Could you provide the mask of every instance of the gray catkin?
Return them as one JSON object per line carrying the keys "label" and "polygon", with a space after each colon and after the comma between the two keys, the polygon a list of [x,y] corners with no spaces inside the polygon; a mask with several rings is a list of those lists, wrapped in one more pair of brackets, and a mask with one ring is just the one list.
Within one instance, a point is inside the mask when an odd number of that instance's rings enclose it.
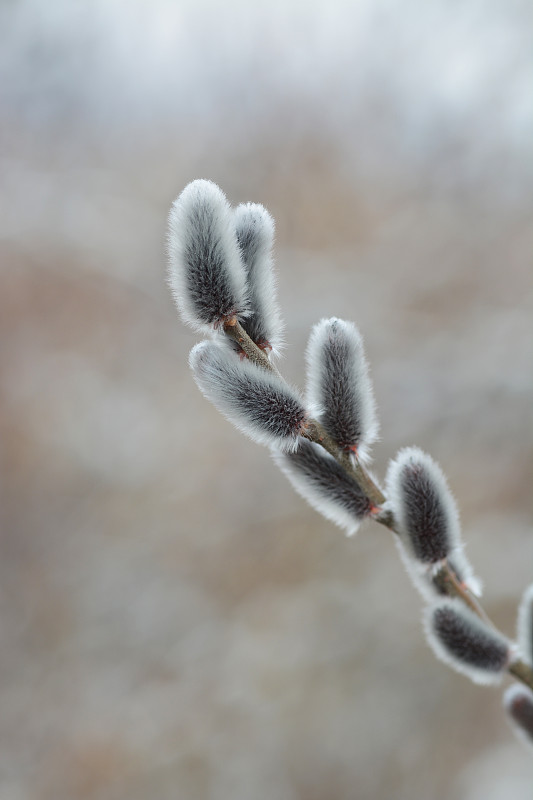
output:
{"label": "gray catkin", "polygon": [[509,643],[500,633],[492,629],[458,600],[445,600],[435,604],[426,611],[425,624],[426,635],[435,655],[457,671],[467,675],[476,683],[487,684],[499,682],[507,666],[510,654]]}
{"label": "gray catkin", "polygon": [[328,433],[343,450],[354,449],[363,459],[368,456],[370,445],[377,439],[378,427],[374,398],[361,336],[355,324],[336,318],[322,320],[313,327],[306,352],[307,370],[307,401],[310,408]]}
{"label": "gray catkin", "polygon": [[399,534],[414,558],[423,563],[430,564],[443,560],[460,546],[460,531],[458,514],[455,502],[440,468],[432,458],[419,449],[413,447],[402,449],[389,466],[386,482],[388,501],[397,522]]}
{"label": "gray catkin", "polygon": [[184,321],[196,329],[209,331],[226,317],[233,315],[244,318],[248,312],[248,299],[245,273],[234,227],[232,211],[222,191],[212,181],[196,180],[189,184],[174,202],[169,215],[168,249],[169,255],[169,281],[174,299]]}
{"label": "gray catkin", "polygon": [[276,462],[299,494],[316,510],[328,519],[344,529],[350,535],[355,533],[361,522],[371,511],[371,503],[351,476],[319,445],[300,438],[297,449],[291,453],[274,455]]}
{"label": "gray catkin", "polygon": [[274,236],[274,221],[266,209],[258,204],[246,203],[238,206],[234,211],[234,220],[236,235],[247,279],[249,313],[242,323],[245,330],[253,341],[264,349],[271,349],[278,356],[283,345],[283,326],[276,295],[276,283],[273,264],[272,251]]}
{"label": "gray catkin", "polygon": [[297,446],[299,433],[303,430],[306,420],[306,412],[298,392],[290,387],[276,374],[268,372],[246,359],[242,359],[234,352],[217,341],[203,341],[192,349],[189,360],[196,381],[203,394],[237,427],[257,442],[286,451],[294,450]]}

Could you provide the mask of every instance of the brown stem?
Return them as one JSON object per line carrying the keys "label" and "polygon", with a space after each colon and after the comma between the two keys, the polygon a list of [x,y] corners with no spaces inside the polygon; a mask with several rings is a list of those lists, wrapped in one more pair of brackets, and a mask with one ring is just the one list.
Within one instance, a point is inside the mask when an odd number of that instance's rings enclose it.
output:
{"label": "brown stem", "polygon": [[256,343],[252,340],[238,321],[236,316],[225,319],[223,326],[224,332],[227,336],[238,344],[250,361],[270,371],[278,372],[275,368],[264,351],[256,345]]}
{"label": "brown stem", "polygon": [[[322,446],[328,453],[334,457],[345,470],[356,482],[378,511],[373,518],[398,536],[398,531],[393,512],[389,509],[381,507],[386,503],[386,498],[356,456],[353,463],[349,455],[337,445],[316,419],[308,418],[306,430],[301,434],[309,440]],[[484,610],[447,563],[442,565],[435,578],[448,596],[458,598],[488,625],[495,627]],[[239,345],[244,353],[253,363],[282,377],[263,350],[256,345],[234,316],[224,321],[223,327],[225,334]],[[518,658],[509,663],[508,672],[533,690],[533,668]]]}
{"label": "brown stem", "polygon": [[372,479],[359,460],[357,456],[355,456],[355,468],[354,468],[356,480],[367,496],[375,506],[380,507],[384,505],[387,499]]}
{"label": "brown stem", "polygon": [[446,562],[440,568],[434,578],[437,584],[448,596],[460,598],[472,611],[490,625],[492,625],[489,618],[486,613],[466,586],[460,581],[455,573]]}
{"label": "brown stem", "polygon": [[533,671],[531,667],[520,659],[516,659],[508,666],[508,672],[519,680],[533,690]]}

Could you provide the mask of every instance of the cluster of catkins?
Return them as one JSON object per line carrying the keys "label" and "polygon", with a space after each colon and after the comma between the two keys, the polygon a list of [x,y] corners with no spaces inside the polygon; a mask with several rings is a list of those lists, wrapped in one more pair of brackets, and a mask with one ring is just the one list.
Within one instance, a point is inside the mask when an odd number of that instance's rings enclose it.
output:
{"label": "cluster of catkins", "polygon": [[[519,612],[519,645],[513,644],[456,597],[449,597],[449,586],[442,579],[444,565],[451,569],[465,592],[480,595],[480,586],[463,551],[457,508],[442,471],[432,458],[417,448],[402,449],[390,464],[385,484],[387,498],[378,508],[358,480],[354,466],[368,475],[369,451],[378,434],[375,404],[361,336],[354,324],[335,318],[321,320],[312,330],[306,355],[308,380],[305,397],[281,377],[271,358],[280,354],[283,327],[276,299],[272,254],[275,224],[264,206],[248,203],[232,209],[221,190],[209,180],[197,180],[188,185],[172,206],[169,221],[169,283],[183,320],[208,337],[191,350],[190,365],[200,390],[228,419],[252,439],[271,448],[275,461],[298,492],[318,511],[352,535],[366,516],[383,521],[394,531],[402,559],[413,582],[427,603],[424,618],[428,641],[438,657],[479,684],[498,683],[509,666],[519,657],[533,666],[533,584],[526,593]],[[533,692],[517,683],[506,691],[503,701],[510,717],[523,735],[533,741]],[[260,359],[248,358],[237,336],[228,336],[236,327],[257,346]],[[327,451],[321,444],[325,434],[337,449]]]}

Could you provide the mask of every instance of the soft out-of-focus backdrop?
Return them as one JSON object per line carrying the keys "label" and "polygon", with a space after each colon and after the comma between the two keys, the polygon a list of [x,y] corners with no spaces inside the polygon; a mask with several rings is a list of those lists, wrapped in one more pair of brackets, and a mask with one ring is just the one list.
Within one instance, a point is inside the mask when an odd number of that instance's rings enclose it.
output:
{"label": "soft out-of-focus backdrop", "polygon": [[357,321],[366,339],[383,429],[374,464],[381,477],[398,446],[418,443],[441,461],[460,504],[469,553],[485,582],[486,609],[512,635],[518,596],[533,576],[533,541],[530,509],[532,360],[531,294],[532,208],[531,5],[524,0],[402,2],[398,0],[229,2],[5,0],[0,4],[1,404],[2,463],[0,581],[0,796],[5,800],[381,800],[521,800],[530,797],[532,762],[505,725],[499,691],[474,686],[435,661],[420,632],[420,605],[385,530],[368,524],[350,541],[295,496],[265,451],[242,437],[201,398],[187,369],[187,354],[196,337],[179,322],[165,285],[165,223],[171,199],[194,177],[209,177],[221,185],[231,202],[262,201],[276,218],[279,288],[289,344],[281,369],[293,382],[303,382],[303,352],[311,323],[332,314]]}

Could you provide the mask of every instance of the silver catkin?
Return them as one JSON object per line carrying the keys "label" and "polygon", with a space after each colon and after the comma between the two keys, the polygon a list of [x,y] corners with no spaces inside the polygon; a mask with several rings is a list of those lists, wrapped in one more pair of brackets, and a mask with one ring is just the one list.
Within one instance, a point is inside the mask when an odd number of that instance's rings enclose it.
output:
{"label": "silver catkin", "polygon": [[233,351],[216,341],[205,341],[192,348],[189,361],[196,381],[203,394],[237,427],[258,443],[288,451],[297,448],[298,436],[306,426],[306,412],[298,392],[290,387],[276,374],[268,372],[246,359],[241,359]]}
{"label": "silver catkin", "polygon": [[173,204],[169,216],[168,250],[169,256],[169,281],[176,304],[184,321],[196,329],[209,331],[226,317],[234,315],[244,317],[248,311],[246,276],[234,227],[232,211],[222,191],[209,180],[195,180],[186,187]]}
{"label": "silver catkin", "polygon": [[428,641],[436,656],[456,670],[468,676],[472,681],[482,684],[490,684],[499,683],[507,666],[510,655],[509,642],[498,632],[489,627],[461,602],[457,600],[447,600],[436,603],[425,611],[425,630]]}
{"label": "silver catkin", "polygon": [[441,469],[432,458],[416,447],[402,449],[389,466],[386,483],[389,504],[397,522],[399,534],[414,558],[426,564],[432,564],[444,559],[460,546],[460,530],[458,513],[456,505]]}
{"label": "silver catkin", "polygon": [[370,445],[377,439],[378,427],[375,403],[361,336],[355,324],[336,318],[322,320],[313,327],[306,352],[308,381],[307,386],[307,401],[310,408],[326,430],[342,449],[355,451],[363,458],[368,457]]}
{"label": "silver catkin", "polygon": [[348,535],[353,535],[357,530],[361,522],[370,512],[373,507],[358,485],[333,457],[319,445],[300,438],[297,449],[293,452],[285,454],[275,453],[273,458],[296,490],[314,509],[346,531]]}
{"label": "silver catkin", "polygon": [[274,354],[278,356],[283,345],[283,326],[276,294],[276,283],[274,271],[272,252],[274,237],[274,221],[268,211],[260,204],[246,203],[238,206],[234,212],[234,221],[236,234],[247,279],[249,313],[242,324],[247,333],[256,344],[266,350],[271,349]]}

